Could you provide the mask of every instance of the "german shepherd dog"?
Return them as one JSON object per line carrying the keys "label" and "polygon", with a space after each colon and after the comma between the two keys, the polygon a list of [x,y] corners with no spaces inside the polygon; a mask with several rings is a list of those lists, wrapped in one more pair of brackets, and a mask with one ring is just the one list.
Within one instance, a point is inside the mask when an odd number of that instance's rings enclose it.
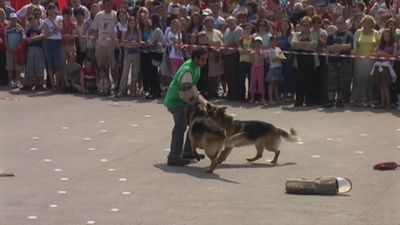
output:
{"label": "german shepherd dog", "polygon": [[219,125],[216,121],[208,116],[207,106],[201,104],[197,104],[194,110],[190,115],[188,135],[190,140],[191,144],[192,151],[198,161],[200,160],[199,156],[196,150],[197,148],[204,149],[206,156],[211,160],[211,164],[207,171],[212,173],[218,164],[217,158],[220,153],[223,149],[224,145],[224,141],[226,137],[226,133],[224,128]]}
{"label": "german shepherd dog", "polygon": [[226,107],[219,108],[209,104],[207,107],[208,114],[220,125],[226,130],[227,137],[224,142],[225,148],[218,157],[218,163],[222,163],[230,153],[233,148],[249,145],[255,145],[257,152],[255,156],[247,159],[250,162],[260,159],[262,157],[264,149],[275,153],[274,157],[271,162],[276,164],[280,153],[279,146],[281,141],[281,137],[290,142],[296,142],[301,140],[297,135],[296,131],[291,127],[290,134],[283,130],[263,121],[257,121],[253,120],[249,121],[234,120],[232,116],[226,114]]}

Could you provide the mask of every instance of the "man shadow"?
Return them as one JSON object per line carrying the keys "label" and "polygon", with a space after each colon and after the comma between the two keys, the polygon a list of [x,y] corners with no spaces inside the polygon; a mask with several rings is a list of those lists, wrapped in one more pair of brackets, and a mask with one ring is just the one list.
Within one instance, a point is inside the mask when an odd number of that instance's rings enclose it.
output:
{"label": "man shadow", "polygon": [[187,175],[195,177],[201,179],[210,179],[217,180],[233,184],[240,184],[239,182],[223,178],[221,178],[218,174],[214,173],[218,170],[218,166],[217,169],[212,173],[210,173],[206,172],[206,168],[198,167],[193,167],[189,165],[184,167],[168,166],[167,164],[163,163],[158,163],[160,164],[155,164],[154,167],[161,170],[166,173],[186,174]]}

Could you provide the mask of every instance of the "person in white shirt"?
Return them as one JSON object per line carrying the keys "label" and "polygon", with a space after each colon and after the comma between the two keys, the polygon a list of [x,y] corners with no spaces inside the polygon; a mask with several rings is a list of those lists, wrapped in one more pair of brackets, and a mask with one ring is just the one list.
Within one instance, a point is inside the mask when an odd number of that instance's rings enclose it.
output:
{"label": "person in white shirt", "polygon": [[118,81],[117,80],[116,67],[116,62],[114,54],[114,50],[116,45],[115,34],[114,29],[117,23],[117,15],[116,11],[112,10],[113,4],[113,0],[103,0],[103,10],[98,13],[95,17],[94,22],[94,28],[97,32],[97,40],[95,46],[96,51],[95,52],[97,63],[99,65],[105,66],[111,69],[111,74],[114,82]]}

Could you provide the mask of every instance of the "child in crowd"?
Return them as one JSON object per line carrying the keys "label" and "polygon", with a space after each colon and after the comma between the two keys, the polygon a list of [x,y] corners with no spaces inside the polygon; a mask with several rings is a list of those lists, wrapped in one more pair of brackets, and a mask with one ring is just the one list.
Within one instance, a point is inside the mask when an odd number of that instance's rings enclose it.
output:
{"label": "child in crowd", "polygon": [[77,54],[74,52],[69,52],[67,56],[67,64],[65,67],[65,79],[66,91],[69,92],[73,92],[77,91],[82,94],[82,87],[80,84],[81,65],[76,62]]}
{"label": "child in crowd", "polygon": [[39,91],[43,91],[45,62],[45,58],[43,50],[43,46],[42,42],[43,36],[42,31],[39,25],[39,21],[35,17],[31,16],[28,20],[28,27],[25,34],[25,39],[27,43],[27,53],[26,64],[24,86],[20,89],[25,90],[32,90],[34,85],[35,90]]}
{"label": "child in crowd", "polygon": [[264,77],[264,64],[266,56],[266,52],[262,49],[263,43],[263,41],[261,37],[256,37],[254,43],[254,49],[251,53],[250,55],[251,61],[251,69],[250,90],[250,103],[254,103],[254,97],[256,93],[260,94],[261,98],[261,104],[265,105],[265,98]]}
{"label": "child in crowd", "polygon": [[5,43],[7,52],[6,53],[6,69],[8,72],[9,87],[14,88],[18,87],[19,85],[20,74],[21,70],[21,66],[17,59],[18,57],[17,51],[19,47],[23,40],[23,27],[17,23],[17,15],[14,13],[10,13],[10,22],[9,26],[5,29]]}
{"label": "child in crowd", "polygon": [[84,65],[81,71],[80,81],[82,89],[82,93],[85,94],[92,94],[96,92],[96,81],[97,73],[96,69],[93,64],[94,63],[88,59],[90,58],[85,58],[84,63]]}
{"label": "child in crowd", "polygon": [[[392,66],[392,62],[387,60],[378,60],[375,64],[370,74],[373,75],[380,89],[381,105],[382,108],[390,109],[390,95],[389,84],[395,83],[397,76]],[[378,46],[376,51],[379,56],[384,57],[392,57],[397,55],[397,46],[394,35],[390,30],[386,28],[383,32]]]}
{"label": "child in crowd", "polygon": [[177,19],[173,19],[171,23],[171,29],[167,35],[167,43],[171,45],[171,49],[169,55],[169,60],[171,67],[171,72],[174,76],[179,67],[183,64],[184,60],[183,58],[183,54],[180,45],[183,43],[182,40],[181,25],[179,20]]}
{"label": "child in crowd", "polygon": [[97,93],[101,96],[109,96],[111,93],[111,83],[110,83],[108,71],[110,71],[105,67],[101,66],[100,68],[99,66],[99,73],[98,80],[96,84],[97,89]]}
{"label": "child in crowd", "polygon": [[287,59],[286,58],[283,53],[279,47],[277,47],[278,44],[276,35],[273,35],[270,40],[270,46],[268,50],[268,56],[270,60],[270,64],[268,73],[266,77],[266,79],[269,83],[268,91],[269,95],[269,101],[271,104],[275,104],[280,101],[279,100],[279,91],[278,84],[283,81],[282,66],[282,61]]}

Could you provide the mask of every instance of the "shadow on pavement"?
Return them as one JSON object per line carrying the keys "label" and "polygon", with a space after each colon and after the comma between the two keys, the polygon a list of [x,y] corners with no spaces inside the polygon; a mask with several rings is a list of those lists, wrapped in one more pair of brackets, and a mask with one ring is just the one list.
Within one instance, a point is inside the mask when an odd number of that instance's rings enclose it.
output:
{"label": "shadow on pavement", "polygon": [[155,164],[154,167],[163,171],[163,172],[170,173],[176,173],[185,174],[201,179],[213,179],[229,183],[236,184],[240,184],[239,182],[226,179],[222,178],[217,174],[216,173],[219,168],[217,166],[217,169],[213,172],[215,173],[210,173],[206,172],[206,168],[194,167],[187,166],[183,167],[167,166],[169,165],[163,164]]}
{"label": "shadow on pavement", "polygon": [[217,167],[217,169],[222,169],[243,168],[271,168],[287,166],[297,165],[297,163],[293,162],[287,162],[285,163],[279,164],[261,163],[255,163],[237,164],[222,164]]}

